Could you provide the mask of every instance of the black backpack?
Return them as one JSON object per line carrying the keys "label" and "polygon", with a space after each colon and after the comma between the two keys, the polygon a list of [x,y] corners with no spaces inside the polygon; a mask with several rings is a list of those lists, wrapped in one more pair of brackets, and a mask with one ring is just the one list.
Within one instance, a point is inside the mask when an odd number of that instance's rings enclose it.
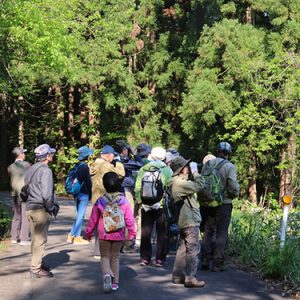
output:
{"label": "black backpack", "polygon": [[163,209],[168,225],[168,230],[171,235],[178,235],[179,233],[179,228],[178,223],[180,212],[181,209],[184,203],[184,199],[178,200],[180,201],[175,202],[171,192],[171,188],[170,186],[165,189],[163,197]]}

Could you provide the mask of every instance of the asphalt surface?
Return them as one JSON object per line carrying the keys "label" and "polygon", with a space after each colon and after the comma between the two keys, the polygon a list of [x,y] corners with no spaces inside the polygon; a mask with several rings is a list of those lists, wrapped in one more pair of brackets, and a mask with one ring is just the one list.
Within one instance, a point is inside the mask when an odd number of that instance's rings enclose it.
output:
{"label": "asphalt surface", "polygon": [[[175,256],[169,256],[166,268],[159,268],[152,266],[140,267],[138,253],[130,254],[123,254],[121,258],[120,275],[120,287],[118,291],[106,295],[102,290],[102,276],[100,268],[100,261],[93,258],[94,243],[87,245],[73,245],[66,242],[67,234],[71,227],[75,210],[72,200],[60,200],[61,209],[57,219],[52,221],[50,226],[45,258],[46,263],[52,267],[54,278],[44,278],[40,279],[32,278],[29,273],[30,257],[30,246],[24,246],[9,244],[8,250],[0,252],[0,299],[11,300],[61,300],[59,299],[69,300],[120,299],[164,300],[181,299],[189,300],[204,299],[221,299],[225,300],[262,299],[271,300],[288,299],[281,296],[278,291],[267,289],[264,283],[260,281],[251,274],[229,267],[225,272],[215,273],[208,271],[198,271],[198,278],[206,281],[206,286],[201,289],[188,289],[180,285],[171,284],[171,271]],[[0,201],[9,203],[9,197],[4,193],[0,193]],[[87,220],[91,210],[91,205],[86,214]]]}

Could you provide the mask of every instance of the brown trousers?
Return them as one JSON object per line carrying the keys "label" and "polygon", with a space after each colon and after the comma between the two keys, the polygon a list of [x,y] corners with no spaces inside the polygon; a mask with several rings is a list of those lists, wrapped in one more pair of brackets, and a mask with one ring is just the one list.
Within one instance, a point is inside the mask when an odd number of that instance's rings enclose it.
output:
{"label": "brown trousers", "polygon": [[113,278],[113,283],[119,283],[119,266],[120,252],[123,241],[117,241],[99,240],[100,251],[101,259],[101,266],[103,277],[106,273],[107,274],[111,275]]}
{"label": "brown trousers", "polygon": [[27,217],[30,225],[31,237],[31,251],[32,255],[31,264],[31,269],[33,272],[38,270],[41,268],[42,262],[43,257],[45,249],[45,245],[47,241],[48,230],[50,221],[50,216],[45,209],[39,209],[35,210],[31,210],[27,211]]}

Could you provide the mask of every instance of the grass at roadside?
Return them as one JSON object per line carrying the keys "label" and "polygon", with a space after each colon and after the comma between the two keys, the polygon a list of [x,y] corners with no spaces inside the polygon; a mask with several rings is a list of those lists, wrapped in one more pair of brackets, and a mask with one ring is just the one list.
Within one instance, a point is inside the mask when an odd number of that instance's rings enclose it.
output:
{"label": "grass at roadside", "polygon": [[242,207],[235,207],[233,212],[231,226],[230,226],[229,249],[228,254],[236,259],[239,264],[249,269],[260,272],[264,277],[271,278],[277,281],[282,290],[292,293],[298,293],[300,283],[300,209],[291,210],[288,221],[287,236],[285,245],[281,250],[280,245],[280,233],[282,214],[282,210],[278,207],[271,209],[262,208],[249,203],[243,203]]}
{"label": "grass at roadside", "polygon": [[0,251],[2,251],[7,248],[7,243],[5,239],[6,239],[9,237],[10,233],[10,229],[12,217],[12,214],[11,209],[2,203],[0,203]]}

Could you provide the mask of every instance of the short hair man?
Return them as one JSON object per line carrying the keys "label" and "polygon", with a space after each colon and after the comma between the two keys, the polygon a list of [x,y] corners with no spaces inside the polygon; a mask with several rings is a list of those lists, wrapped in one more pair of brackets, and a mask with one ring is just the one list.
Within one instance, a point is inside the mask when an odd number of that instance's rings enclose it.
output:
{"label": "short hair man", "polygon": [[30,163],[25,160],[25,153],[27,150],[19,147],[15,147],[12,152],[15,156],[15,162],[8,166],[8,173],[10,177],[10,181],[12,192],[12,200],[13,218],[11,226],[11,241],[14,245],[20,241],[20,245],[23,246],[30,245],[29,236],[29,224],[26,215],[26,207],[25,203],[21,201],[20,194],[21,189],[24,185],[24,179],[26,171],[30,168]]}
{"label": "short hair man", "polygon": [[[237,180],[236,167],[229,161],[232,151],[231,145],[227,142],[222,142],[218,144],[217,153],[217,158],[212,157],[206,157],[207,162],[203,165],[203,170],[205,170],[206,164],[215,165],[222,164],[218,172],[220,175],[222,188],[224,196],[223,204],[216,207],[210,207],[200,200],[201,205],[200,210],[203,217],[203,234],[201,254],[201,263],[202,269],[208,269],[210,266],[210,260],[212,257],[212,271],[217,272],[224,271],[225,267],[225,250],[228,238],[228,229],[230,222],[232,210],[232,200],[239,195],[239,185]],[[214,248],[212,250],[213,240],[215,239]]]}
{"label": "short hair man", "polygon": [[103,185],[103,176],[108,172],[114,172],[118,174],[121,178],[125,176],[125,172],[123,164],[120,162],[116,161],[114,166],[113,162],[115,157],[118,154],[111,145],[105,145],[101,150],[100,154],[100,158],[97,158],[91,167],[92,185],[92,202],[95,203],[97,199],[105,193],[105,189]]}
{"label": "short hair man", "polygon": [[59,207],[54,198],[54,190],[53,175],[51,170],[48,165],[52,162],[53,156],[56,151],[47,144],[42,144],[35,149],[36,158],[36,162],[27,172],[25,176],[25,184],[29,184],[29,195],[26,204],[26,212],[30,224],[31,238],[31,250],[32,254],[31,265],[31,275],[38,278],[45,277],[53,277],[53,275],[43,263],[43,257],[45,245],[47,241],[49,223],[51,214],[56,217]]}
{"label": "short hair man", "polygon": [[[91,167],[92,185],[92,203],[95,203],[99,197],[103,196],[106,191],[103,182],[103,177],[106,173],[110,172],[114,172],[121,178],[125,177],[125,172],[123,164],[121,162],[117,161],[114,162],[115,155],[119,155],[118,154],[113,147],[109,145],[104,145],[100,152],[100,158],[97,158]],[[98,237],[96,234],[95,243],[95,248],[94,257],[96,258],[100,257],[99,242]]]}

